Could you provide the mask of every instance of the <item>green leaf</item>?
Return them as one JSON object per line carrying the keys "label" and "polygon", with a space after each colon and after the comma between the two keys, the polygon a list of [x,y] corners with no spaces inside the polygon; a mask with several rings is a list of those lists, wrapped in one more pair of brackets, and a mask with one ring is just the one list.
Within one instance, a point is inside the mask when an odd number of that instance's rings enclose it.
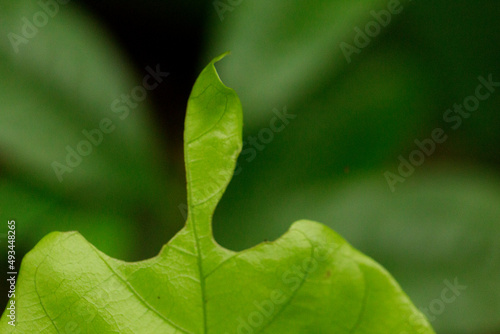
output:
{"label": "green leaf", "polygon": [[194,86],[188,105],[185,134],[185,154],[189,211],[186,225],[162,250],[158,256],[141,262],[127,263],[110,257],[99,251],[76,232],[49,234],[24,258],[16,290],[17,327],[8,326],[8,310],[3,314],[0,324],[1,332],[34,333],[64,333],[69,332],[108,333],[303,333],[434,333],[422,314],[414,307],[391,276],[379,265],[353,248],[337,234],[322,224],[304,220],[294,223],[287,233],[274,242],[266,242],[238,253],[226,249],[216,243],[211,233],[211,217],[232,176],[238,154],[241,149],[242,115],[240,102],[235,92],[221,83],[214,66],[221,56],[210,63],[203,71]]}
{"label": "green leaf", "polygon": [[[240,248],[263,238],[272,238],[281,234],[287,227],[285,222],[299,215],[320,221],[339,232],[365,253],[369,254],[391,272],[419,309],[425,308],[436,331],[443,334],[494,333],[500,322],[500,239],[500,179],[493,169],[489,171],[484,168],[427,162],[403,183],[396,186],[396,192],[392,193],[383,175],[384,170],[358,175],[334,182],[321,181],[300,187],[279,187],[275,190],[259,187],[264,196],[231,200],[232,206],[222,205],[218,208],[216,237],[227,246]],[[430,311],[430,304],[441,296],[445,280],[453,281],[455,277],[468,288],[451,303],[446,303],[446,307],[442,313]],[[254,212],[258,206],[261,210],[251,216],[241,217],[237,231],[227,223],[237,212]],[[398,164],[390,163],[390,167],[395,168]],[[242,189],[248,189],[238,182]],[[240,174],[238,181],[244,178]]]}

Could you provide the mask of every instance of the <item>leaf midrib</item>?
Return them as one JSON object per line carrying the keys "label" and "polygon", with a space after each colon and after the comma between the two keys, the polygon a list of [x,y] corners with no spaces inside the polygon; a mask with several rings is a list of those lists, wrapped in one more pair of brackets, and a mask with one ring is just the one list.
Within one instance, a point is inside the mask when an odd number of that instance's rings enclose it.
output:
{"label": "leaf midrib", "polygon": [[187,185],[188,191],[188,219],[187,221],[191,223],[191,227],[193,232],[193,237],[195,241],[196,250],[197,256],[197,261],[199,273],[200,283],[200,288],[201,298],[203,317],[203,334],[207,333],[206,305],[205,292],[205,280],[202,269],[201,249],[199,243],[194,216],[192,213],[193,206],[192,203],[193,203],[191,182],[191,172],[189,167],[188,169],[189,159],[189,154],[188,145],[185,145],[186,172]]}
{"label": "leaf midrib", "polygon": [[[226,95],[226,101],[224,110],[218,120],[207,130],[193,139],[189,140],[185,140],[184,151],[186,166],[186,175],[188,192],[188,222],[190,222],[197,251],[197,260],[200,282],[200,288],[203,318],[203,334],[207,334],[207,323],[206,300],[205,296],[206,294],[206,280],[203,273],[202,253],[197,232],[197,225],[194,216],[192,213],[196,206],[202,203],[193,204],[193,198],[191,170],[190,171],[189,164],[191,161],[189,157],[189,145],[199,140],[209,133],[216,127],[217,127],[228,111],[228,99]],[[210,84],[199,94],[195,97],[189,99],[197,98],[203,94],[212,86],[219,90],[218,88]],[[206,202],[225,190],[224,187],[215,194],[204,200]]]}

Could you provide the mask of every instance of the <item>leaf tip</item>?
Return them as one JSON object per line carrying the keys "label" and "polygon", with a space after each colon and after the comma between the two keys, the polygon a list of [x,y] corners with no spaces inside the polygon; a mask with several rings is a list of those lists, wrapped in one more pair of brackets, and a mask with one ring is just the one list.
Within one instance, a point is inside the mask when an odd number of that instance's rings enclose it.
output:
{"label": "leaf tip", "polygon": [[218,56],[212,59],[211,64],[215,64],[217,62],[221,60],[227,56],[231,55],[231,51],[227,51]]}

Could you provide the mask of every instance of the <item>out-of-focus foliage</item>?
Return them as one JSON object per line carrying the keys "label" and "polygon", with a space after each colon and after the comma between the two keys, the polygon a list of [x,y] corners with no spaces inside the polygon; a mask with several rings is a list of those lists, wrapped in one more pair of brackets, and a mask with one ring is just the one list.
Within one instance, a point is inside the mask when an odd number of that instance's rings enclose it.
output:
{"label": "out-of-focus foliage", "polygon": [[[96,21],[70,5],[62,7],[46,26],[40,27],[33,38],[13,47],[11,41],[13,34],[22,37],[25,23],[19,18],[31,18],[42,9],[33,1],[18,1],[2,8],[2,31],[5,35],[0,44],[0,96],[1,100],[0,125],[0,141],[3,181],[0,185],[3,216],[18,219],[21,234],[17,246],[26,250],[42,236],[54,229],[79,229],[89,232],[89,239],[112,254],[133,258],[140,247],[131,248],[109,242],[118,236],[141,236],[141,229],[148,229],[151,221],[160,221],[164,212],[176,212],[176,205],[167,200],[170,191],[175,192],[176,186],[169,174],[168,161],[154,135],[148,113],[149,103],[145,101],[125,110],[125,102],[119,105],[123,111],[115,112],[112,107],[113,102],[143,82],[135,76],[118,49]],[[71,157],[72,165],[68,164],[69,151],[78,151],[78,144],[89,138],[83,133],[93,133],[97,128],[102,135],[93,134],[95,142],[90,149],[88,156]],[[111,132],[106,134],[101,131],[103,122]]]}

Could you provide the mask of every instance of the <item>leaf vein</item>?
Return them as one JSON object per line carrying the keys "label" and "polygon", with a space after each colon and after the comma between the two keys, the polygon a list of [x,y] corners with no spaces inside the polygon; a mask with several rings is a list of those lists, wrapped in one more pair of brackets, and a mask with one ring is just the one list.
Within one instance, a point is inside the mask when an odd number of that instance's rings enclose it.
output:
{"label": "leaf vein", "polygon": [[162,319],[168,323],[176,329],[184,333],[189,334],[195,334],[190,332],[176,324],[162,314],[157,310],[142,296],[127,282],[124,278],[119,275],[99,253],[96,248],[92,246],[92,248],[97,255],[114,275],[122,282],[141,302],[144,305],[150,310]]}

